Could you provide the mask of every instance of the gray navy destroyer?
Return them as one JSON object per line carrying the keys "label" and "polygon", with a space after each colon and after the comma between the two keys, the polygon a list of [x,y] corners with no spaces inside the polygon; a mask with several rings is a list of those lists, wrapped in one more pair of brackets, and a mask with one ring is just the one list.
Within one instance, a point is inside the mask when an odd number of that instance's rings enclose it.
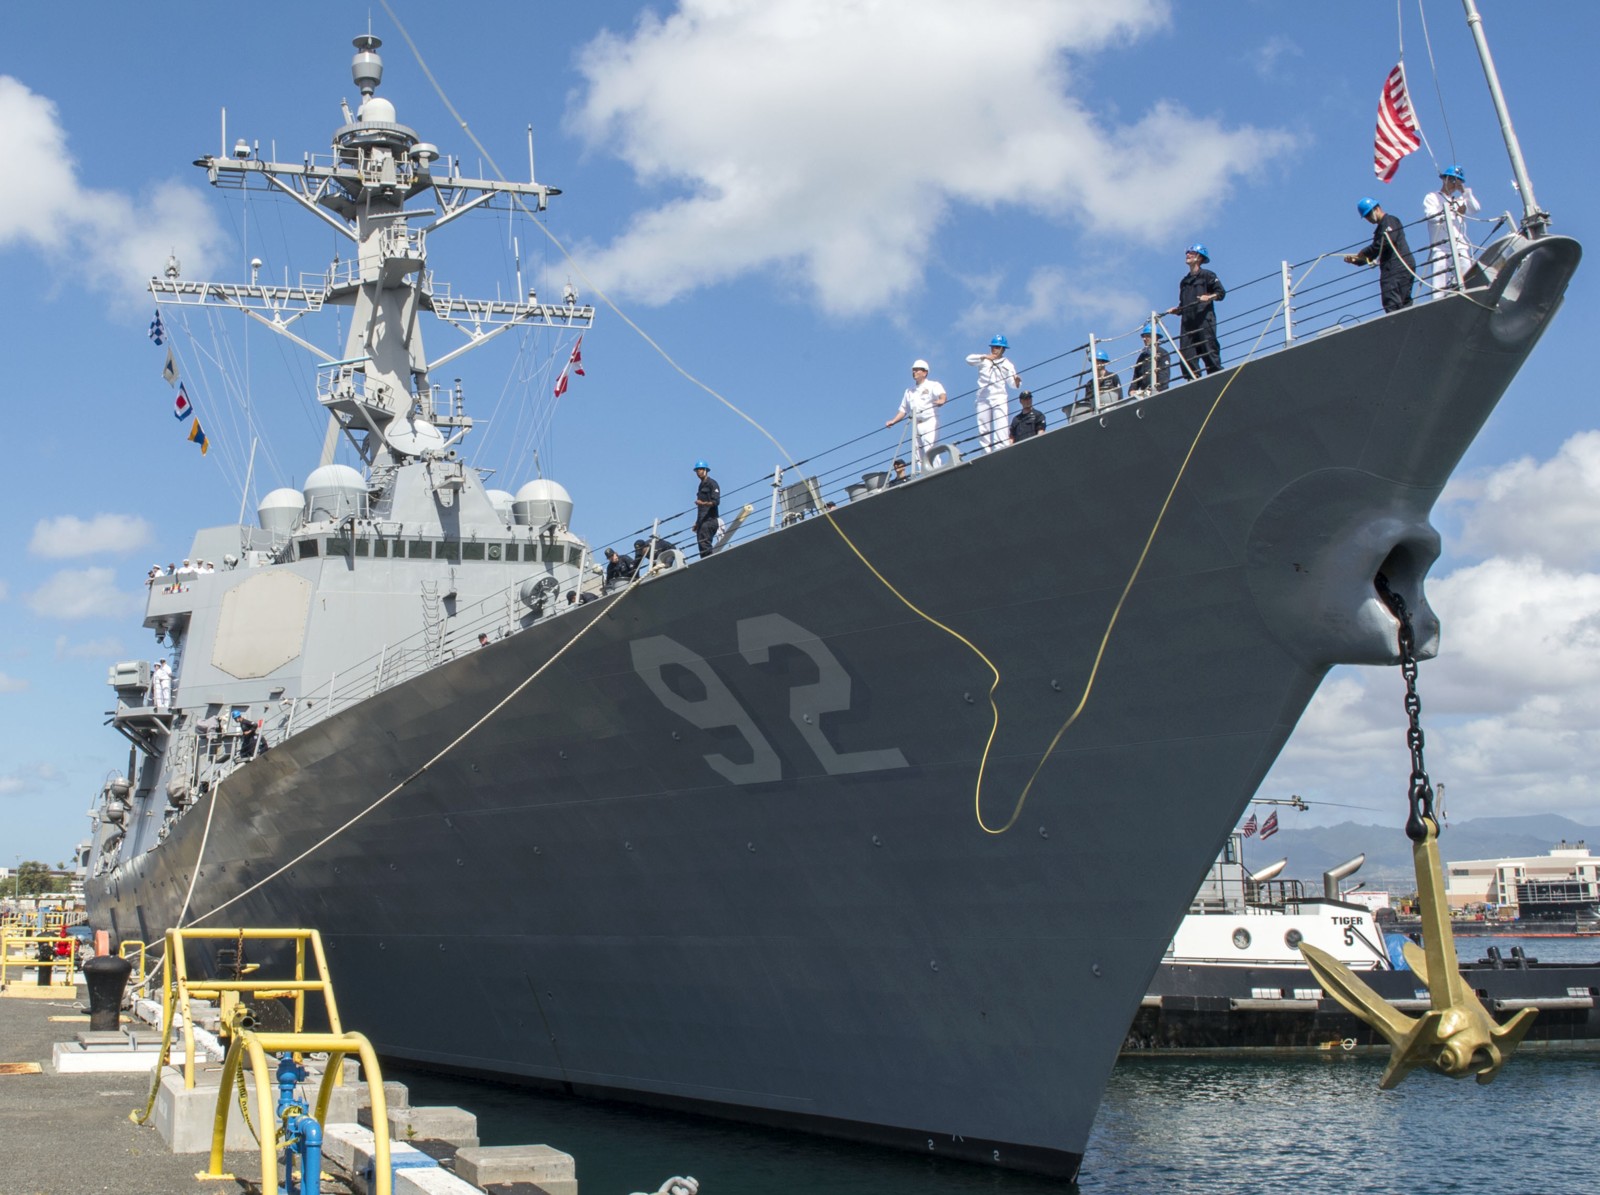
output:
{"label": "gray navy destroyer", "polygon": [[[1332,665],[1396,663],[1396,622],[1374,589],[1380,572],[1414,612],[1425,653],[1437,648],[1423,580],[1440,547],[1428,513],[1456,465],[1557,310],[1581,251],[1534,214],[1481,247],[1462,290],[1393,314],[1316,304],[1285,275],[1275,341],[1221,372],[1149,393],[1091,395],[1044,435],[963,461],[959,426],[906,485],[882,485],[884,453],[849,445],[812,476],[773,474],[773,516],[700,560],[667,551],[625,586],[603,587],[565,489],[549,478],[501,492],[464,455],[465,395],[432,380],[445,361],[510,328],[584,329],[595,313],[575,300],[466,300],[435,280],[427,252],[442,226],[478,207],[545,206],[554,187],[467,177],[379,97],[378,38],[356,39],[360,105],[333,134],[332,154],[270,162],[245,143],[197,162],[215,186],[271,189],[333,227],[355,249],[298,287],[153,279],[159,304],[235,307],[299,342],[301,316],[339,307],[349,338],[321,361],[317,398],[330,415],[328,451],[302,487],[268,493],[255,523],[199,531],[186,569],[152,578],[143,624],[175,661],[170,687],[141,660],[114,665],[112,723],[131,743],[127,773],[110,777],[96,806],[88,888],[93,925],[150,943],[177,924],[316,926],[328,943],[344,1016],[387,1057],[794,1127],[1008,1167],[1073,1176],[1126,1029],[1198,884]],[[995,493],[1015,509],[1056,512],[1045,552],[1026,521],[993,517]],[[430,360],[420,330],[428,317],[466,333],[462,346]],[[334,441],[351,444],[361,467],[332,463]],[[982,583],[952,584],[957,562]]]}

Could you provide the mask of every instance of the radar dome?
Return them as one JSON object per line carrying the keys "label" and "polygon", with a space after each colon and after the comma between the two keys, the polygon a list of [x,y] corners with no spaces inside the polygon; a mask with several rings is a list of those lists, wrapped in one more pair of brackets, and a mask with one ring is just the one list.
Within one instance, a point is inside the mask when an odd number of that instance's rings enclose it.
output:
{"label": "radar dome", "polygon": [[364,123],[377,122],[391,124],[396,123],[396,110],[394,104],[385,98],[374,96],[367,99],[359,108],[359,119]]}
{"label": "radar dome", "polygon": [[391,422],[384,433],[390,447],[397,452],[411,456],[420,456],[427,452],[443,449],[444,445],[444,436],[434,425],[420,418],[411,420],[397,419]]}
{"label": "radar dome", "polygon": [[258,523],[262,529],[276,535],[289,535],[300,520],[306,500],[300,490],[285,487],[273,490],[263,497],[258,506]]}
{"label": "radar dome", "polygon": [[562,526],[569,526],[574,505],[569,494],[560,484],[548,479],[539,479],[525,484],[516,493],[512,506],[513,519],[519,525],[542,527],[552,518]]}
{"label": "radar dome", "polygon": [[317,468],[308,476],[305,487],[306,522],[335,521],[348,517],[361,515],[366,486],[360,472],[347,465],[333,464]]}
{"label": "radar dome", "polygon": [[513,495],[508,491],[497,489],[487,489],[486,495],[495,511],[505,523],[510,524],[513,520],[512,510],[514,499]]}

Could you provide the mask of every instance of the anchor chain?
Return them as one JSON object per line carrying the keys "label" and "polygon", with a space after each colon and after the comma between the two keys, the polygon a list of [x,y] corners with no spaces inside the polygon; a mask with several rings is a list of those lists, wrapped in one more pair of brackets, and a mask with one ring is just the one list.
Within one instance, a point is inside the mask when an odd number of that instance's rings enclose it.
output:
{"label": "anchor chain", "polygon": [[1406,685],[1407,737],[1412,759],[1407,834],[1412,841],[1422,946],[1409,941],[1403,946],[1404,959],[1429,994],[1429,1008],[1415,1019],[1400,1012],[1343,962],[1303,941],[1298,947],[1315,977],[1337,1002],[1376,1030],[1391,1046],[1390,1060],[1379,1086],[1390,1090],[1418,1067],[1458,1078],[1473,1074],[1480,1084],[1492,1081],[1529,1030],[1536,1013],[1532,1008],[1519,1009],[1503,1026],[1498,1024],[1460,972],[1444,884],[1444,867],[1439,853],[1433,789],[1426,771],[1416,682],[1417,665],[1414,629],[1405,602],[1378,573],[1374,587],[1399,622],[1398,642]]}
{"label": "anchor chain", "polygon": [[1425,819],[1438,826],[1434,805],[1434,791],[1426,769],[1424,754],[1425,739],[1420,720],[1421,703],[1416,686],[1418,671],[1414,630],[1404,598],[1391,588],[1385,575],[1381,572],[1375,575],[1375,586],[1380,597],[1399,622],[1398,645],[1401,658],[1401,672],[1406,688],[1404,706],[1408,719],[1407,740],[1411,757],[1411,770],[1408,791],[1409,811],[1405,829],[1409,839],[1420,844],[1427,835]]}

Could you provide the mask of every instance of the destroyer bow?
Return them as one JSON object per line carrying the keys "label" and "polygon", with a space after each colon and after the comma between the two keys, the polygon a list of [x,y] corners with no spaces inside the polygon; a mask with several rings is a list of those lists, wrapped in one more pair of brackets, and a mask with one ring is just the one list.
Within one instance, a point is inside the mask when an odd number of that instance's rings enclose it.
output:
{"label": "destroyer bow", "polygon": [[1412,764],[1406,832],[1412,843],[1423,944],[1405,943],[1404,959],[1430,993],[1430,1009],[1415,1019],[1397,1011],[1343,963],[1315,947],[1302,943],[1300,949],[1313,974],[1335,1000],[1382,1035],[1391,1047],[1390,1061],[1379,1083],[1383,1090],[1396,1086],[1418,1066],[1456,1078],[1475,1075],[1479,1083],[1490,1083],[1531,1027],[1536,1010],[1521,1009],[1503,1025],[1498,1024],[1460,973],[1445,893],[1432,788],[1424,765],[1414,632],[1405,602],[1380,572],[1376,579],[1378,592],[1399,623],[1398,640],[1406,692],[1405,704]]}

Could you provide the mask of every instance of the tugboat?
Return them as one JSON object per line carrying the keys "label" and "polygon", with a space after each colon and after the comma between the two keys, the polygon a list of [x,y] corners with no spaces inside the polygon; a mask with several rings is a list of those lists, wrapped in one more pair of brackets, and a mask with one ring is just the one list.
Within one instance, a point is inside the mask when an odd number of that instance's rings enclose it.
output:
{"label": "tugboat", "polygon": [[[1278,879],[1287,859],[1251,874],[1242,863],[1243,836],[1235,831],[1185,915],[1129,1028],[1124,1053],[1218,1054],[1387,1047],[1375,1031],[1327,995],[1304,962],[1299,947],[1308,943],[1341,961],[1400,1012],[1418,1012],[1429,1008],[1429,992],[1408,966],[1401,951],[1406,935],[1382,929],[1369,907],[1343,898],[1340,884],[1365,862],[1362,855],[1324,873],[1322,891],[1307,891],[1301,881]],[[1600,1043],[1600,964],[1545,964],[1514,945],[1508,957],[1491,944],[1480,961],[1461,967],[1468,983],[1500,1022],[1529,1007],[1540,1012],[1524,1044]]]}

